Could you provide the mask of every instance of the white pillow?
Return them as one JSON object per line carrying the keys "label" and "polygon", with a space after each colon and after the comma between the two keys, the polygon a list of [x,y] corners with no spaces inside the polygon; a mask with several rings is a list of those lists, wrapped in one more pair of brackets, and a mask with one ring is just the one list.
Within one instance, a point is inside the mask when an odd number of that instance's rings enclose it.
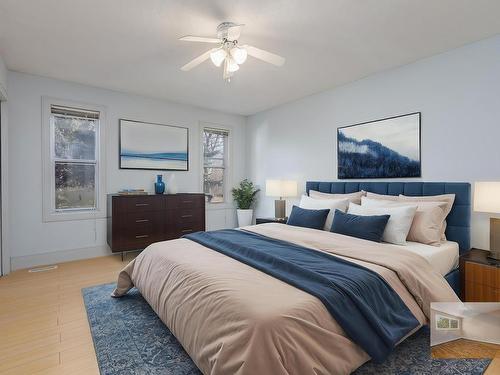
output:
{"label": "white pillow", "polygon": [[377,215],[390,215],[390,217],[385,228],[382,239],[385,242],[401,245],[405,245],[407,237],[413,221],[414,216],[418,206],[386,207],[368,207],[355,204],[351,202],[349,204],[348,213],[351,214],[364,216]]}
{"label": "white pillow", "polygon": [[302,195],[299,207],[306,209],[330,209],[330,211],[325,222],[324,230],[330,231],[333,221],[334,214],[336,209],[346,212],[349,201],[348,199],[316,199],[309,197],[305,195]]}

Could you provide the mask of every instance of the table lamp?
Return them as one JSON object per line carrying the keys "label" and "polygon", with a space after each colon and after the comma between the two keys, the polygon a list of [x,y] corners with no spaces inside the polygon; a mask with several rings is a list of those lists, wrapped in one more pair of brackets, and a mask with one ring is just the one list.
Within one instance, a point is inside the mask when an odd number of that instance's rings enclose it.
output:
{"label": "table lamp", "polygon": [[[474,203],[474,211],[479,212],[496,213],[500,213],[500,182],[475,182]],[[489,257],[500,261],[500,218],[494,218],[490,217],[490,253]]]}
{"label": "table lamp", "polygon": [[266,180],[266,196],[275,197],[279,197],[279,199],[275,201],[275,217],[281,219],[286,218],[286,201],[282,198],[287,197],[292,197],[297,196],[297,182],[288,180]]}

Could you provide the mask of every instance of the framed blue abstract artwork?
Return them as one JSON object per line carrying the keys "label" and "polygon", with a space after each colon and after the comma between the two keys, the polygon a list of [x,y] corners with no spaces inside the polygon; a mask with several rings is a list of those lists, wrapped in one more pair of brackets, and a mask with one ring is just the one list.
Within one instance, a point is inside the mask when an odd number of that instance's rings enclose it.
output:
{"label": "framed blue abstract artwork", "polygon": [[120,169],[164,170],[179,171],[188,171],[188,128],[129,120],[124,119],[120,119],[120,124],[119,165]]}
{"label": "framed blue abstract artwork", "polygon": [[421,112],[407,114],[343,127],[337,129],[337,147],[338,179],[390,178],[402,178],[421,177]]}

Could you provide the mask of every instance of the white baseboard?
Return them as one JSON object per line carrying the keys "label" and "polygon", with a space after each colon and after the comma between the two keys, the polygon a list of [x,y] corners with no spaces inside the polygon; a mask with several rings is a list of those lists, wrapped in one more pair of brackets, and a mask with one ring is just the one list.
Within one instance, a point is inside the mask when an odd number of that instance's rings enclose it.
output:
{"label": "white baseboard", "polygon": [[58,251],[46,253],[25,256],[11,257],[11,271],[39,266],[47,265],[91,258],[104,256],[112,254],[108,246],[103,245],[103,246],[92,247]]}

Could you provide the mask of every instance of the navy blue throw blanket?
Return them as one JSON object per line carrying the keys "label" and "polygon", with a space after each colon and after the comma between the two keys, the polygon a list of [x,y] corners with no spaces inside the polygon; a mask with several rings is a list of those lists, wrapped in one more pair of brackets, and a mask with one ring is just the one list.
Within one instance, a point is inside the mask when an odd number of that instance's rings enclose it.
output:
{"label": "navy blue throw blanket", "polygon": [[382,362],[390,354],[397,342],[420,324],[398,295],[378,274],[364,267],[316,250],[241,230],[228,229],[210,232],[199,232],[186,235],[184,237],[255,268],[308,293],[320,299],[330,313],[352,340],[366,351],[375,362]]}

